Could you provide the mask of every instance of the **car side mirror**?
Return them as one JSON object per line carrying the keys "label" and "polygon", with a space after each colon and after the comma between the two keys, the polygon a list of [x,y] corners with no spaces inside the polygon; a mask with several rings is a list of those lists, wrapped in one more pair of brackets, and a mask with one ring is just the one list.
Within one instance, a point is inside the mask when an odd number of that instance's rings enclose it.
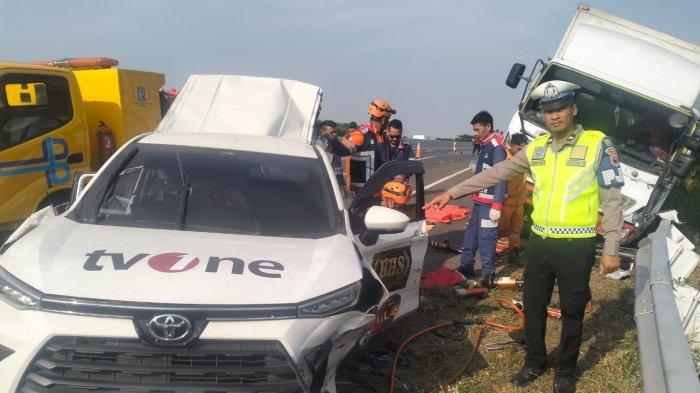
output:
{"label": "car side mirror", "polygon": [[71,192],[71,197],[69,206],[72,206],[74,202],[78,199],[91,180],[95,177],[95,173],[89,173],[85,174],[80,174],[74,182]]}
{"label": "car side mirror", "polygon": [[364,226],[367,229],[360,234],[360,240],[364,245],[369,246],[376,244],[380,234],[384,234],[399,233],[404,231],[409,223],[410,219],[405,213],[381,206],[373,206],[369,208],[364,217]]}
{"label": "car side mirror", "polygon": [[396,233],[403,232],[409,223],[410,219],[407,215],[399,211],[385,207],[379,206],[371,206],[368,210],[364,218],[365,226],[367,230],[383,233]]}
{"label": "car side mirror", "polygon": [[515,63],[512,67],[508,76],[506,80],[506,85],[511,88],[515,89],[518,86],[519,82],[523,75],[526,68],[525,64],[519,63]]}

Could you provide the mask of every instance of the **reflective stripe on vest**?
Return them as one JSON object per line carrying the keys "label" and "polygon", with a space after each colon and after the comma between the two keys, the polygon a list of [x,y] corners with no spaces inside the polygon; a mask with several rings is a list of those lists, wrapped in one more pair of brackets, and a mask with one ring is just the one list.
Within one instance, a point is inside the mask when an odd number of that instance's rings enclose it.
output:
{"label": "reflective stripe on vest", "polygon": [[350,156],[350,183],[356,187],[361,188],[373,174],[375,170],[374,166],[375,160],[375,151],[360,151]]}
{"label": "reflective stripe on vest", "polygon": [[596,236],[595,229],[598,217],[599,200],[596,173],[596,164],[601,143],[605,135],[599,131],[583,131],[570,145],[566,144],[556,155],[552,150],[550,136],[546,135],[536,139],[528,146],[526,154],[534,183],[533,198],[532,231],[544,237],[559,238],[584,238]]}
{"label": "reflective stripe on vest", "polygon": [[365,124],[359,130],[363,136],[363,144],[357,148],[356,152],[350,156],[350,184],[359,189],[363,187],[366,182],[373,174],[375,170],[376,148],[379,142],[375,133],[369,130],[370,124]]}

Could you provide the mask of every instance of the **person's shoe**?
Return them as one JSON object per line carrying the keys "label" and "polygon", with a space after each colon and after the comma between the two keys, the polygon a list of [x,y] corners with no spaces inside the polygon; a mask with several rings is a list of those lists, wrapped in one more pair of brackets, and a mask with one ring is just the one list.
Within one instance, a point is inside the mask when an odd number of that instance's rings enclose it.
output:
{"label": "person's shoe", "polygon": [[523,386],[533,381],[546,372],[547,369],[546,366],[538,369],[531,368],[527,366],[523,366],[518,373],[517,373],[511,378],[510,382],[516,386]]}
{"label": "person's shoe", "polygon": [[576,389],[576,384],[577,378],[573,373],[563,370],[557,370],[555,373],[553,385],[553,393],[574,393]]}

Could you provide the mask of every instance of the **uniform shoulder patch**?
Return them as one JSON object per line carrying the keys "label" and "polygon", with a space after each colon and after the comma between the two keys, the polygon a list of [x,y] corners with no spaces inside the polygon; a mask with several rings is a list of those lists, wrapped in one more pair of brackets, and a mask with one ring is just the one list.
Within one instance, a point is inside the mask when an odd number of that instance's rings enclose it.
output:
{"label": "uniform shoulder patch", "polygon": [[618,167],[620,163],[617,151],[610,139],[606,137],[602,141],[602,147],[604,154],[606,154],[610,159],[612,164]]}
{"label": "uniform shoulder patch", "polygon": [[597,176],[599,184],[602,188],[621,187],[624,185],[624,180],[622,174],[618,153],[609,138],[604,138],[601,143],[601,157],[599,165],[597,169]]}

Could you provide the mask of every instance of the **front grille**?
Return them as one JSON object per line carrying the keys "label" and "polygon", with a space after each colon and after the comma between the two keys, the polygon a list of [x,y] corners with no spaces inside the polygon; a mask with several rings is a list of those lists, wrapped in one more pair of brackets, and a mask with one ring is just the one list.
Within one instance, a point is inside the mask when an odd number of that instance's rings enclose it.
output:
{"label": "front grille", "polygon": [[155,347],[136,339],[124,339],[69,337],[56,337],[49,341],[40,351],[26,371],[17,391],[19,393],[127,392],[186,392],[209,393],[237,392],[256,393],[281,392],[302,392],[295,372],[285,351],[277,341],[219,341],[197,340],[186,347]]}

